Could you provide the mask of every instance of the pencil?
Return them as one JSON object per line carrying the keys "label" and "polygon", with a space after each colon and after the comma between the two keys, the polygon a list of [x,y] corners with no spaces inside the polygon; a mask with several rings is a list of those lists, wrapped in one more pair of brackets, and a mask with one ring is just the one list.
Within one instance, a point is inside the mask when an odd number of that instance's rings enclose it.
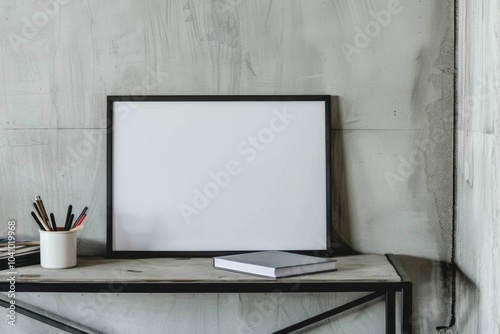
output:
{"label": "pencil", "polygon": [[46,230],[42,224],[41,224],[36,215],[32,210],[31,214],[35,221],[38,225],[40,229],[41,230],[46,231]]}
{"label": "pencil", "polygon": [[35,212],[39,217],[40,218],[40,222],[42,222],[46,224],[50,227],[49,228],[48,230],[51,230],[50,225],[47,224],[48,223],[43,215],[39,202],[35,199],[35,203],[34,201],[33,205],[35,208],[36,209]]}
{"label": "pencil", "polygon": [[73,223],[74,215],[75,214],[71,214],[68,224],[68,226],[66,230],[67,231],[69,231]]}
{"label": "pencil", "polygon": [[36,196],[35,198],[35,202],[39,210],[38,211],[38,212],[40,216],[49,226],[50,229],[50,223],[48,220],[48,218],[45,213],[41,203],[41,199],[40,196]]}
{"label": "pencil", "polygon": [[76,227],[80,226],[83,222],[83,221],[87,215],[85,213],[81,218],[81,219],[77,221],[77,223],[73,226]]}
{"label": "pencil", "polygon": [[50,216],[54,232],[55,231],[57,231],[57,227],[55,218],[53,213],[51,213]]}
{"label": "pencil", "polygon": [[76,226],[80,220],[86,212],[88,208],[87,206],[86,206],[78,217],[75,221],[75,222],[72,226],[71,228],[77,227]]}
{"label": "pencil", "polygon": [[35,212],[34,213],[38,219],[38,220],[43,226],[46,231],[51,231],[51,230],[43,219]]}
{"label": "pencil", "polygon": [[40,196],[37,196],[37,199],[41,209],[43,215],[45,220],[46,220],[47,224],[49,223],[49,217],[47,213],[42,200]]}
{"label": "pencil", "polygon": [[72,210],[72,205],[69,205],[66,218],[64,226],[64,230],[67,231],[69,230],[69,227],[68,226]]}
{"label": "pencil", "polygon": [[33,202],[33,205],[35,209],[35,213],[36,212],[40,215],[41,215],[40,210],[36,202]]}

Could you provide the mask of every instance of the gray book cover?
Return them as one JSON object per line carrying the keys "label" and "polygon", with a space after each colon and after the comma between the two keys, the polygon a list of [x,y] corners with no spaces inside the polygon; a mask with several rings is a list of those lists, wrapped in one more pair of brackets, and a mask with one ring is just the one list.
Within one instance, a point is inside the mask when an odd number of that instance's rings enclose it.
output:
{"label": "gray book cover", "polygon": [[336,260],[329,258],[323,258],[279,251],[264,251],[262,252],[256,252],[232,255],[216,257],[213,258],[213,266],[216,268],[246,273],[261,276],[276,278],[280,277],[293,276],[318,272],[336,270]]}

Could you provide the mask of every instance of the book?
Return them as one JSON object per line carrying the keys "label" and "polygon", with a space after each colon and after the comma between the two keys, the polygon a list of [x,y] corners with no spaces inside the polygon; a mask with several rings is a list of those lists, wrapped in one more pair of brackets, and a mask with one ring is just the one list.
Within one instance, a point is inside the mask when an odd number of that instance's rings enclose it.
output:
{"label": "book", "polygon": [[15,262],[9,262],[7,258],[1,259],[0,260],[0,270],[3,270],[16,268],[35,264],[40,264],[40,254],[41,253],[37,252],[35,253],[25,254],[18,256],[15,258]]}
{"label": "book", "polygon": [[280,251],[263,251],[261,252],[256,252],[216,257],[213,258],[213,267],[215,268],[271,278],[277,278],[307,274],[328,271],[336,270],[336,259],[316,257]]}
{"label": "book", "polygon": [[[12,243],[16,246],[34,245],[38,245],[41,243],[38,241],[33,241],[28,240],[24,241],[16,241]],[[4,247],[8,246],[11,242],[9,242],[7,238],[0,238],[0,247]]]}
{"label": "book", "polygon": [[13,253],[15,257],[16,256],[27,253],[39,252],[40,250],[40,246],[38,245],[34,245],[30,246],[18,246],[10,248],[5,247],[5,250],[4,248],[0,248],[0,259],[9,257],[11,253]]}
{"label": "book", "polygon": [[5,242],[0,243],[0,270],[11,269],[24,266],[36,264],[40,264],[40,247],[39,242],[31,241],[25,241],[23,242],[18,242],[10,244]]}

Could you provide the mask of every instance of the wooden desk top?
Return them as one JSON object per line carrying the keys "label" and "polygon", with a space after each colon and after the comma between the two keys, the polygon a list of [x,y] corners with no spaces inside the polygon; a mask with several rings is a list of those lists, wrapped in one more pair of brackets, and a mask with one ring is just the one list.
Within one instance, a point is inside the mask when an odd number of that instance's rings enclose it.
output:
{"label": "wooden desk top", "polygon": [[[356,256],[337,257],[337,271],[304,275],[274,280],[260,277],[226,271],[212,268],[212,258],[157,258],[135,259],[111,259],[91,257],[79,257],[77,266],[73,268],[56,270],[42,268],[38,265],[16,268],[16,283],[72,283],[76,284],[107,283],[133,284],[138,283],[148,284],[153,283],[249,283],[254,284],[275,282],[284,283],[329,283],[386,282],[400,282],[401,278],[388,260],[385,255],[354,255]],[[5,283],[8,276],[8,270],[2,270],[0,274],[0,280]]]}

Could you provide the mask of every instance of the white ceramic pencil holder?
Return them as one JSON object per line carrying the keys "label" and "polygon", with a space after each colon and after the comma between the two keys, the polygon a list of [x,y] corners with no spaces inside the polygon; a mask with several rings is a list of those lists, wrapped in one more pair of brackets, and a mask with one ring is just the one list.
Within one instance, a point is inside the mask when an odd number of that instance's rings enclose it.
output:
{"label": "white ceramic pencil holder", "polygon": [[65,231],[61,230],[55,231],[44,231],[40,230],[40,263],[43,268],[52,269],[61,269],[74,267],[77,263],[77,246],[76,231]]}

